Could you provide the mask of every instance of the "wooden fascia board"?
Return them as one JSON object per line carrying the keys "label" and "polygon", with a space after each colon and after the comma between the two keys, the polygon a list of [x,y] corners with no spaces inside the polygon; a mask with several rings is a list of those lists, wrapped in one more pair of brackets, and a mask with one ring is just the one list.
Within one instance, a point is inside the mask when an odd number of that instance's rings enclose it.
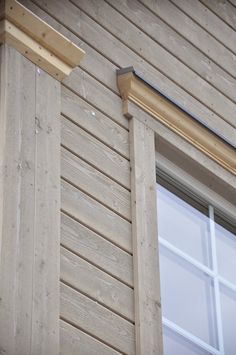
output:
{"label": "wooden fascia board", "polygon": [[7,43],[15,48],[23,55],[43,69],[58,80],[62,81],[65,77],[69,75],[73,68],[80,64],[85,52],[29,10],[15,0],[7,0],[4,2],[1,0],[0,13],[1,22],[0,27],[0,43]]}
{"label": "wooden fascia board", "polygon": [[133,102],[156,119],[189,142],[208,156],[236,176],[236,152],[235,148],[216,135],[193,118],[175,105],[144,81],[135,75],[133,71],[121,70],[118,74],[117,79],[117,83],[123,102],[123,112],[126,117],[130,117],[128,102],[129,100]]}

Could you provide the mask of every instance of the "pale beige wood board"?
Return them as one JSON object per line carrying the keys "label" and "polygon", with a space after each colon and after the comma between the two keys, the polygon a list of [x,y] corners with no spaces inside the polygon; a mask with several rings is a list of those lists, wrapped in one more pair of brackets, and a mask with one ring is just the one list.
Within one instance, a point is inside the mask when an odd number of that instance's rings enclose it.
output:
{"label": "pale beige wood board", "polygon": [[[236,72],[234,61],[234,54],[224,46],[220,43],[212,36],[208,33],[195,22],[187,16],[180,10],[169,0],[159,0],[155,1],[149,0],[140,0],[144,4],[171,26],[183,36],[203,52],[211,59],[223,68],[235,78]],[[217,8],[219,8],[219,3],[227,3],[227,1],[221,0],[219,2],[214,0],[210,0],[209,2],[214,3]],[[232,12],[232,16],[234,16],[233,11]],[[202,0],[204,1],[208,2],[207,0]],[[222,11],[223,13],[226,11]]]}
{"label": "pale beige wood board", "polygon": [[[212,35],[225,46],[231,50],[232,52],[236,53],[235,42],[236,44],[236,32],[210,10],[199,1],[189,0],[174,0],[173,2],[187,14],[200,25],[208,32]],[[235,11],[236,14],[236,8]]]}
{"label": "pale beige wood board", "polygon": [[[122,115],[120,111],[120,102],[119,97],[92,77],[87,73],[80,68],[76,68],[69,77],[64,80],[64,85],[68,87],[85,100],[124,128],[128,129],[128,124],[126,119]],[[115,72],[114,74],[114,81],[115,79]]]}
{"label": "pale beige wood board", "polygon": [[60,355],[78,355],[78,353],[85,355],[118,355],[122,353],[118,352],[104,344],[98,340],[80,330],[80,329],[76,328],[65,322],[62,319],[60,322]]}
{"label": "pale beige wood board", "polygon": [[67,286],[61,283],[61,317],[80,327],[82,329],[94,336],[98,339],[110,345],[122,353],[131,355],[135,355],[134,348],[134,325],[120,317],[109,310],[93,301],[87,297]]}
{"label": "pale beige wood board", "polygon": [[[210,86],[204,83],[204,80],[233,101],[236,102],[236,83],[233,77],[211,60],[203,53],[153,13],[146,8],[137,0],[133,0],[132,3],[124,0],[118,2],[114,0],[108,0],[109,3],[137,26],[142,29],[142,31],[170,52],[169,56],[173,55],[203,79],[201,82],[205,89],[209,93],[208,97],[210,98],[210,91],[214,92]],[[224,26],[222,29],[222,22],[217,17],[213,15],[213,19],[207,17],[207,24],[212,25],[213,28],[218,29],[217,33],[222,34],[223,39],[230,38],[235,51],[236,34],[229,28],[228,34]],[[176,3],[183,3],[183,10],[187,10],[189,14],[193,14],[196,18],[199,11],[200,13],[198,17],[202,22],[206,16],[206,15],[202,5],[198,1],[176,0]],[[189,72],[185,70],[180,71],[185,75]],[[198,81],[199,89],[202,87]],[[217,22],[214,26],[214,19]],[[235,35],[235,41],[232,39]],[[192,83],[192,87],[196,84]],[[218,20],[221,23],[218,25]]]}
{"label": "pale beige wood board", "polygon": [[125,187],[129,189],[130,187],[130,165],[129,161],[118,154],[105,145],[89,134],[85,131],[62,116],[61,120],[62,128],[62,144],[76,154],[102,172],[113,179],[120,184]]}
{"label": "pale beige wood board", "polygon": [[79,255],[93,264],[131,287],[133,286],[133,273],[132,256],[99,235],[63,213],[61,215],[61,244],[70,250]]}
{"label": "pale beige wood board", "polygon": [[229,1],[221,0],[216,1],[214,0],[199,0],[205,5],[230,26],[235,30],[236,30],[236,12],[235,8]]}
{"label": "pale beige wood board", "polygon": [[[42,8],[52,14],[60,23],[28,0],[24,0],[27,6],[57,29],[61,31],[75,41],[86,41],[80,45],[87,46],[85,51],[89,50],[88,55],[83,62],[83,67],[90,73],[100,81],[113,90],[116,90],[114,78],[114,74],[116,67],[111,63],[116,63],[117,66],[127,67],[133,65],[137,71],[151,83],[155,77],[155,84],[162,90],[188,110],[202,119],[211,127],[219,130],[229,139],[236,140],[236,134],[231,125],[225,122],[210,109],[191,95],[191,92],[186,92],[180,87],[137,55],[100,26],[84,13],[76,8],[70,3],[66,1],[58,3],[60,7],[60,11],[55,11],[56,4],[53,0],[47,3],[47,7],[41,0],[37,0]],[[78,27],[77,17],[80,19]],[[97,48],[98,52],[92,48]],[[72,32],[68,31],[68,27]],[[93,47],[88,46],[87,43]],[[99,48],[97,45],[99,42]],[[63,24],[67,27],[66,29]],[[77,38],[74,33],[78,36]]]}
{"label": "pale beige wood board", "polygon": [[[169,77],[185,90],[190,93],[203,103],[210,108],[233,126],[236,127],[235,121],[233,118],[235,111],[235,104],[217,91],[205,81],[204,81],[180,61],[173,56],[161,46],[155,42],[143,32],[139,30],[129,21],[122,16],[105,2],[97,2],[93,0],[89,1],[83,0],[72,0],[76,4],[84,11],[116,37],[120,39],[123,43],[146,61]],[[207,42],[207,48],[210,52],[211,46],[214,51],[213,57],[216,62],[218,58],[224,57],[224,69],[226,66],[228,71],[232,71],[231,75],[236,76],[235,62],[233,54],[217,42],[212,47],[211,43],[215,41],[213,38]],[[170,13],[172,4],[166,1],[164,6]],[[201,32],[201,28],[199,27],[197,34],[199,37]],[[194,29],[190,29],[192,35]],[[220,45],[219,49],[217,45]]]}
{"label": "pale beige wood board", "polygon": [[73,93],[73,92],[62,86],[62,94],[61,109],[62,113],[68,117],[87,131],[95,136],[100,140],[113,149],[128,159],[129,159],[129,151],[128,132],[102,113]]}
{"label": "pale beige wood board", "polygon": [[59,322],[58,318],[59,312],[59,290],[60,220],[60,110],[60,83],[43,71],[37,70],[36,73],[36,145],[37,159],[36,166],[35,217],[36,221],[35,226],[34,259],[34,276],[35,280],[34,287],[32,329],[32,342],[34,346],[31,353],[50,354],[58,354],[59,344]]}
{"label": "pale beige wood board", "polygon": [[101,173],[97,170],[64,148],[61,148],[61,173],[62,177],[88,194],[106,206],[126,219],[131,220],[131,213],[130,192],[125,189],[115,182]]}
{"label": "pale beige wood board", "polygon": [[159,265],[157,233],[157,223],[156,218],[157,214],[156,203],[156,182],[155,159],[154,131],[135,118],[132,118],[130,122],[131,148],[131,159],[132,173],[131,177],[132,195],[132,225],[133,247],[134,279],[135,305],[135,323],[136,345],[136,355],[151,354],[162,354],[162,337],[161,314],[160,284]]}
{"label": "pale beige wood board", "polygon": [[61,270],[60,277],[62,281],[90,297],[99,303],[125,318],[131,321],[134,321],[134,314],[133,291],[132,289],[104,272],[78,256],[69,251],[63,247],[61,247],[61,252],[60,256],[61,264]]}
{"label": "pale beige wood board", "polygon": [[61,189],[62,197],[62,210],[66,211],[70,215],[74,217],[89,227],[96,232],[100,234],[118,246],[129,252],[132,250],[131,243],[131,225],[130,223],[102,205],[90,197],[66,182],[62,181]]}
{"label": "pale beige wood board", "polygon": [[33,289],[34,247],[34,230],[35,226],[34,215],[35,193],[35,85],[35,66],[24,58],[12,48],[4,44],[0,49],[1,58],[0,63],[0,101],[0,196],[0,243],[1,247],[0,266],[0,296],[1,300],[0,313],[0,353],[16,355],[19,353],[26,354],[31,352],[31,325]]}

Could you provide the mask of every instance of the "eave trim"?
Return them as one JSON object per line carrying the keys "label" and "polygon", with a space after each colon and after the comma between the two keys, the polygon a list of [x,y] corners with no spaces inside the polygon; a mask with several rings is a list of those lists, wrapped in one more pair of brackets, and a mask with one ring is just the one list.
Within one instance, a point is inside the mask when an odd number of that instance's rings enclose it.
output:
{"label": "eave trim", "polygon": [[224,138],[208,128],[203,122],[198,120],[180,107],[172,102],[170,98],[165,96],[136,74],[132,66],[117,71],[117,83],[123,102],[123,110],[126,117],[130,117],[131,115],[128,108],[128,102],[129,100],[133,102],[156,119],[193,145],[208,156],[236,176],[236,148],[224,139]]}
{"label": "eave trim", "polygon": [[15,0],[6,0],[4,4],[1,4],[0,15],[0,44],[6,43],[12,46],[27,58],[58,80],[62,81],[65,77],[69,75],[73,68],[80,64],[85,52],[33,13]]}

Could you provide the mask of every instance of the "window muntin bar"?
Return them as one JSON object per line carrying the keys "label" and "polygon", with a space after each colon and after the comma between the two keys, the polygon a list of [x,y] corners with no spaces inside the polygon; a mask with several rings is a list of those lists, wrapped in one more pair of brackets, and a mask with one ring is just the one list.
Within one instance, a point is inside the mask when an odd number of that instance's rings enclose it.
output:
{"label": "window muntin bar", "polygon": [[[203,272],[210,277],[213,281],[215,315],[217,326],[217,343],[213,346],[204,341],[200,338],[164,316],[163,317],[163,324],[168,330],[168,328],[190,341],[194,344],[199,347],[199,354],[202,354],[203,349],[209,352],[207,354],[233,355],[235,354],[236,344],[232,346],[235,347],[234,352],[232,347],[229,343],[235,340],[235,336],[228,331],[229,326],[235,330],[236,322],[236,282],[230,277],[225,278],[225,276],[218,265],[220,259],[219,256],[219,229],[225,233],[227,238],[229,233],[231,238],[232,246],[236,251],[236,240],[234,235],[235,229],[234,225],[230,225],[230,229],[228,226],[228,222],[220,217],[216,216],[213,206],[209,206],[208,229],[210,232],[210,239],[207,243],[209,262],[210,265],[205,265],[202,261],[198,260],[181,247],[181,249],[168,238],[164,238],[160,232],[159,237],[159,243],[168,250]],[[178,193],[178,191],[171,183],[170,190],[182,198],[182,193]],[[193,207],[198,208],[198,204],[194,202],[189,204]],[[231,262],[236,259],[231,252]],[[224,296],[227,292],[231,294],[231,298]],[[160,216],[158,213],[158,226],[160,225]],[[169,223],[171,223],[171,215],[168,215]],[[160,202],[158,199],[158,212],[160,208]],[[186,203],[186,191],[183,195]],[[231,312],[227,313],[227,309],[231,307]],[[169,189],[168,183],[163,185]],[[232,313],[235,312],[234,318],[232,320]],[[226,225],[227,229],[221,229]],[[215,223],[215,215],[216,217],[216,221],[220,224]],[[160,190],[159,185],[157,195]],[[204,211],[204,207],[199,209]],[[227,319],[229,315],[231,320]],[[222,261],[224,259],[221,254]],[[162,303],[163,301],[163,293],[162,295]]]}

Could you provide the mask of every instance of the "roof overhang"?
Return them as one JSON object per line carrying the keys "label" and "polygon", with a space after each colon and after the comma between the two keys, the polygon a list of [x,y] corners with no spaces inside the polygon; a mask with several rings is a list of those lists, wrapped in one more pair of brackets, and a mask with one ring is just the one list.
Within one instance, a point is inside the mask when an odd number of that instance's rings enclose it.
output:
{"label": "roof overhang", "polygon": [[123,112],[126,117],[131,117],[128,104],[129,100],[135,103],[142,109],[151,115],[155,119],[159,121],[197,148],[233,174],[236,175],[236,148],[232,143],[227,141],[219,134],[211,129],[201,121],[187,112],[177,104],[154,87],[148,83],[135,73],[133,67],[129,67],[117,71],[117,83],[123,102]]}
{"label": "roof overhang", "polygon": [[69,75],[73,68],[79,64],[85,53],[82,49],[77,46],[25,7],[15,0],[0,0],[0,44],[6,43],[12,46],[27,58],[61,82],[65,77]]}

